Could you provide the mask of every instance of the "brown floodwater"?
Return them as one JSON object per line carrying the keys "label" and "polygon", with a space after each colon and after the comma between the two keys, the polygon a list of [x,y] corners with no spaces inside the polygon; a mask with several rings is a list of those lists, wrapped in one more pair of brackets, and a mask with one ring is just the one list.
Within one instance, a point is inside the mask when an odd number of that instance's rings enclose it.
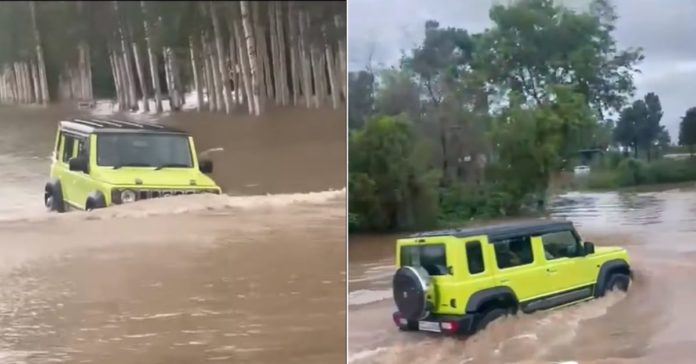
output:
{"label": "brown floodwater", "polygon": [[[278,363],[345,363],[345,295],[345,116],[339,112],[320,110],[277,110],[262,118],[189,112],[177,114],[123,116],[177,125],[193,132],[198,149],[224,148],[211,154],[215,164],[214,179],[223,187],[224,195],[181,196],[140,202],[91,212],[47,213],[42,206],[42,189],[48,175],[49,159],[58,119],[87,113],[63,105],[44,108],[0,108],[0,280],[0,363]],[[109,111],[95,110],[102,117]]]}
{"label": "brown floodwater", "polygon": [[684,186],[657,192],[567,193],[556,198],[550,210],[550,218],[573,220],[584,239],[600,245],[619,245],[628,250],[636,276],[629,292],[612,294],[604,298],[560,309],[496,321],[485,330],[466,340],[397,331],[390,316],[395,307],[391,297],[391,281],[393,272],[394,240],[399,236],[351,236],[349,248],[349,363],[522,363],[693,363],[696,357],[696,316],[693,312],[696,290],[693,278],[696,274],[696,186]]}

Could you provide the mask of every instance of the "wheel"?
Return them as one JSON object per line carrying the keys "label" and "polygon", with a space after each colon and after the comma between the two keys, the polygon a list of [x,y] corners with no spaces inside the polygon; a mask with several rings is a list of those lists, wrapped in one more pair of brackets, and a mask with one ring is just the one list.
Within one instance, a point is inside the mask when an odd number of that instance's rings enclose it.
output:
{"label": "wheel", "polygon": [[61,213],[65,211],[63,199],[59,184],[47,184],[45,189],[44,198],[44,204],[48,211],[53,211]]}
{"label": "wheel", "polygon": [[512,314],[511,310],[507,308],[493,308],[484,313],[478,322],[476,326],[476,332],[480,331],[486,328],[486,326],[495,320]]}
{"label": "wheel", "polygon": [[613,290],[627,291],[630,284],[630,278],[627,274],[617,273],[611,275],[607,283],[606,291],[615,291]]}

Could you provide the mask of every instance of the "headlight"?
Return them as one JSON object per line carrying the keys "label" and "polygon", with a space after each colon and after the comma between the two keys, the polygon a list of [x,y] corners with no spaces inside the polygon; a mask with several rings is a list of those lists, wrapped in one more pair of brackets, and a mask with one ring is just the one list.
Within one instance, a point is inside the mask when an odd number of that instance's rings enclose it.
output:
{"label": "headlight", "polygon": [[136,201],[136,194],[134,191],[130,190],[123,190],[120,195],[122,204],[123,203],[127,203]]}

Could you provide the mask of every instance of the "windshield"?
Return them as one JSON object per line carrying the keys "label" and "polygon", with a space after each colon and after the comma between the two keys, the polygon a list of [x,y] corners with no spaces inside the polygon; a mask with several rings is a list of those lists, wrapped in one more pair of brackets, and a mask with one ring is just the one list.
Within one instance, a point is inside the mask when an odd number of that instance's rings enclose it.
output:
{"label": "windshield", "polygon": [[402,266],[406,266],[423,267],[432,276],[448,274],[447,269],[445,248],[444,244],[429,244],[431,245],[409,246],[405,246],[401,247],[401,257],[400,261]]}
{"label": "windshield", "polygon": [[111,166],[118,168],[125,166],[177,167],[188,168],[193,167],[192,157],[188,137],[184,135],[138,134],[124,133],[120,134],[102,134],[97,136],[97,166]]}

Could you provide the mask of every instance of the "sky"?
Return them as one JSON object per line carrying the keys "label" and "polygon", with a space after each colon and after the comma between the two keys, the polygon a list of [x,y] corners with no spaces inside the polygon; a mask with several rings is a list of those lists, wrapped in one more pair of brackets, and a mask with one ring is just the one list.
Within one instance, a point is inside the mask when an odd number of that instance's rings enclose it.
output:
{"label": "sky", "polygon": [[[618,15],[617,28],[614,35],[620,48],[640,47],[644,49],[645,60],[637,67],[643,72],[635,76],[636,98],[642,97],[649,92],[655,92],[660,98],[664,113],[661,123],[667,127],[673,142],[677,142],[680,120],[688,108],[696,106],[696,20],[696,0],[613,0]],[[349,36],[349,70],[364,69],[370,62],[374,67],[396,65],[403,50],[408,50],[420,44],[424,36],[424,25],[426,20],[436,20],[444,27],[449,26],[460,27],[472,32],[479,32],[492,25],[488,16],[489,7],[497,0],[348,0]],[[588,0],[564,0],[567,4],[574,7],[586,4]]]}

